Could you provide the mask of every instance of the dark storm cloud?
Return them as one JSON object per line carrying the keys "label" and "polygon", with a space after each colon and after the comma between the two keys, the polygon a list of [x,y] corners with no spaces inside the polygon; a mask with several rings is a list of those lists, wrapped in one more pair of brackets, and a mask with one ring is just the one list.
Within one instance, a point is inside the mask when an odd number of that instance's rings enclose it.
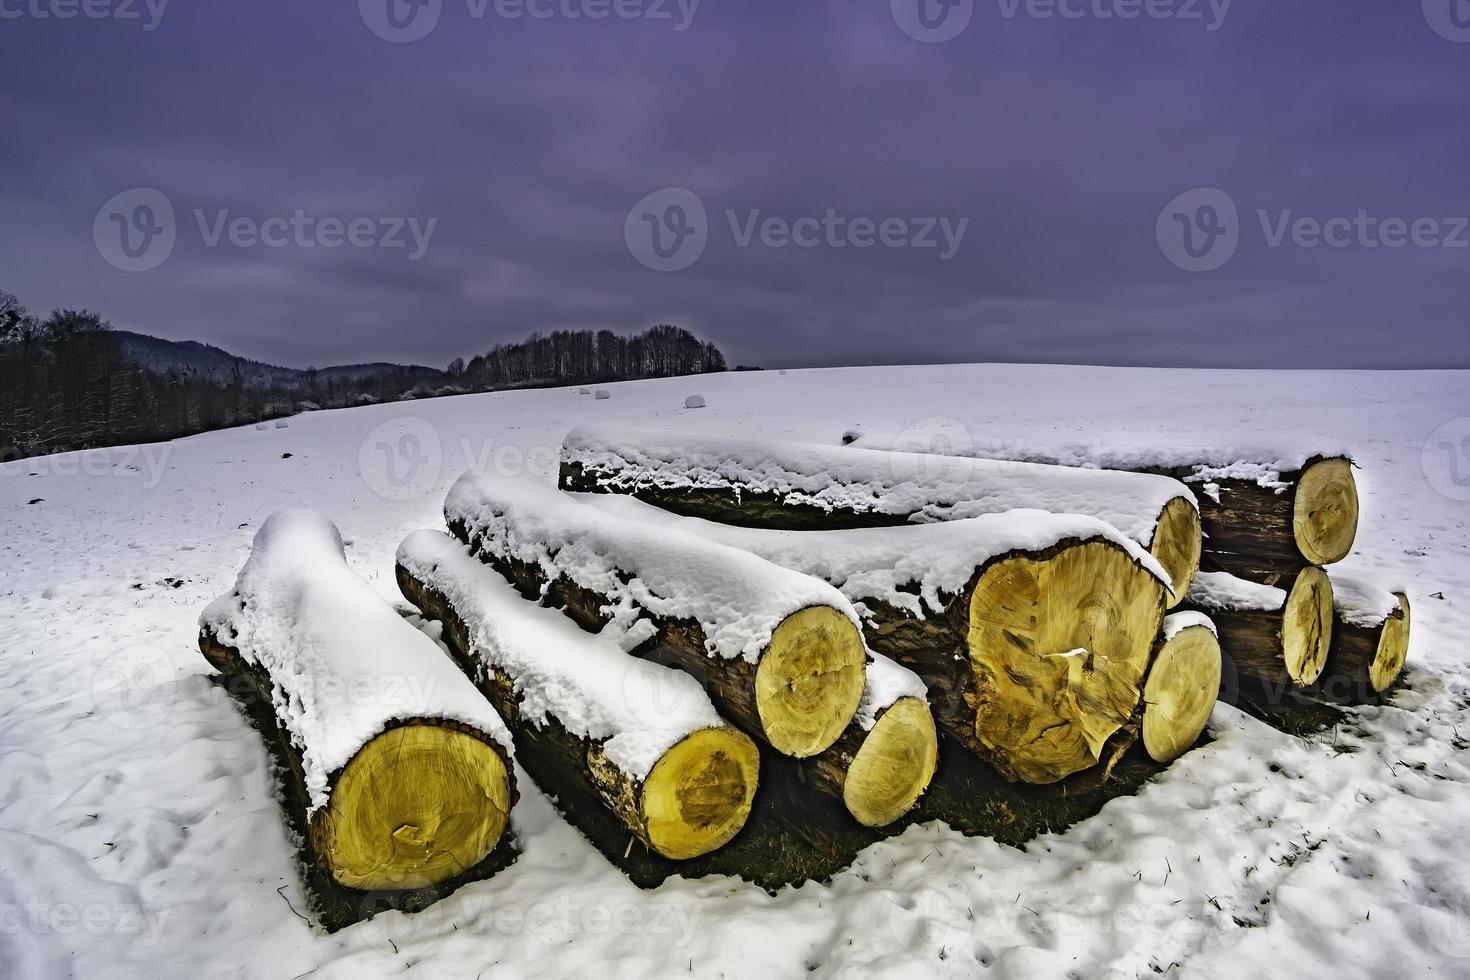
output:
{"label": "dark storm cloud", "polygon": [[[472,16],[472,0],[442,0],[434,30],[413,43],[390,43],[370,31],[355,2],[168,3],[154,31],[140,20],[38,17],[68,0],[1,0],[0,284],[36,307],[89,305],[129,329],[207,341],[289,365],[383,358],[439,363],[542,328],[607,326],[627,330],[670,319],[710,336],[741,362],[788,365],[1000,359],[1195,365],[1441,366],[1470,364],[1470,248],[1380,245],[1378,225],[1353,224],[1342,248],[1270,241],[1280,218],[1432,220],[1441,239],[1470,211],[1464,168],[1470,149],[1470,44],[1416,3],[1066,0],[1067,18],[1017,0],[977,0],[963,34],[932,45],[909,37],[887,0],[711,1],[661,4],[670,17],[567,18],[598,0],[541,0],[552,18]],[[306,218],[370,219],[375,242],[399,219],[437,220],[422,259],[409,247],[209,247],[197,221],[290,219],[299,209]],[[121,272],[94,245],[93,222],[104,201],[135,187],[160,189],[176,212],[175,250],[152,271]],[[708,214],[706,250],[682,272],[654,272],[635,261],[623,231],[634,204],[665,187],[693,190]],[[1159,244],[1155,226],[1166,203],[1195,188],[1221,188],[1238,211],[1236,251],[1213,271],[1182,271]],[[951,260],[936,222],[936,248],[852,246],[851,228],[802,225],[814,248],[739,242],[751,218],[823,219],[830,210],[842,218],[894,219],[894,241],[911,241],[931,218],[969,222]],[[1209,216],[1188,196],[1179,209],[1204,247]],[[648,14],[651,0],[615,8]]]}

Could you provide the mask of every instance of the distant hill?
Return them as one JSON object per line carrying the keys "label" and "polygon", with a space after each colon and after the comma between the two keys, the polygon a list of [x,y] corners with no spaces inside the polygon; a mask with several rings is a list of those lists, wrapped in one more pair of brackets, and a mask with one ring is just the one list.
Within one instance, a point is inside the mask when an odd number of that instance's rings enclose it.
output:
{"label": "distant hill", "polygon": [[[218,347],[193,341],[172,341],[128,331],[116,330],[110,332],[124,358],[150,373],[165,376],[182,374],[192,379],[222,385],[232,385],[237,369],[247,388],[270,388],[301,389],[307,386],[307,371],[268,364],[236,356]],[[354,383],[385,376],[395,376],[412,381],[439,382],[446,377],[443,371],[423,366],[382,363],[327,366],[317,370],[317,381]]]}

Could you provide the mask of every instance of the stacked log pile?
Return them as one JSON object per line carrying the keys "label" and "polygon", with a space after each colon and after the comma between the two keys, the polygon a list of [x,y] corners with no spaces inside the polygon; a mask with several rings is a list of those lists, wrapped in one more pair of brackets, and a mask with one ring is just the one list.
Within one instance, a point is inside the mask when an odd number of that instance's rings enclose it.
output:
{"label": "stacked log pile", "polygon": [[244,702],[283,764],[283,795],[289,822],[305,836],[304,875],[319,917],[330,929],[351,923],[364,908],[420,908],[458,883],[484,876],[507,863],[508,816],[516,798],[511,737],[501,718],[429,638],[406,622],[346,565],[340,534],[328,519],[307,511],[282,511],[264,522],[233,590],[209,606],[200,619],[199,645],[206,659],[225,676],[229,690]]}
{"label": "stacked log pile", "polygon": [[[289,510],[266,521],[233,591],[204,611],[199,643],[283,759],[285,809],[303,837],[307,877],[325,910],[355,896],[391,896],[376,907],[417,908],[514,857],[508,816],[517,796],[511,754],[586,838],[641,885],[675,874],[735,873],[772,885],[832,871],[845,856],[916,819],[942,819],[968,832],[996,832],[991,816],[1025,804],[1075,816],[1178,759],[1201,739],[1217,698],[1270,707],[1298,699],[1360,704],[1391,691],[1409,653],[1408,595],[1321,567],[1344,558],[1356,537],[1358,504],[1350,463],[1338,455],[1268,463],[1132,459],[1131,473],[1040,463],[578,429],[564,443],[559,488],[467,473],[445,498],[443,531],[410,534],[395,556],[398,587],[428,623],[416,629],[347,567],[339,534],[325,517]],[[393,678],[418,700],[333,697],[332,691]],[[775,854],[788,864],[780,873],[751,865]],[[329,928],[352,919],[329,911]]]}

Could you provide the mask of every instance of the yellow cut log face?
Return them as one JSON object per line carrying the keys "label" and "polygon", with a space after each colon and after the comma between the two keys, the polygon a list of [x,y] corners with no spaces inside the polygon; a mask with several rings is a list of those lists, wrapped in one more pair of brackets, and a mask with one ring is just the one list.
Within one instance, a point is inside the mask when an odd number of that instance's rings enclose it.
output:
{"label": "yellow cut log face", "polygon": [[486,741],[450,727],[425,721],[396,728],[371,740],[348,762],[332,790],[329,801],[312,825],[317,853],[334,879],[343,886],[366,891],[427,888],[463,873],[487,857],[501,840],[511,804],[509,775],[502,755]]}
{"label": "yellow cut log face", "polygon": [[1142,733],[1145,749],[1156,762],[1169,763],[1190,749],[1200,737],[1217,701],[1222,676],[1222,657],[1219,642],[1212,630],[1201,625],[1183,629],[1162,645],[1151,668],[1145,689]]}
{"label": "yellow cut log face", "polygon": [[1033,784],[1049,784],[1097,764],[1106,741],[1128,721],[1141,701],[1143,680],[1165,610],[1165,591],[1161,583],[1115,545],[1098,540],[1058,548],[1044,556],[1011,556],[994,563],[980,575],[970,601],[969,651],[974,679],[975,734],[1004,776]]}
{"label": "yellow cut log face", "polygon": [[830,606],[813,606],[790,615],[777,627],[757,669],[755,685],[758,714],[768,743],[777,751],[796,758],[807,758],[830,748],[855,716],[865,683],[866,649],[857,627],[845,616]]}
{"label": "yellow cut log face", "polygon": [[725,845],[743,828],[749,815],[758,780],[759,752],[753,740],[732,728],[714,728],[697,731],[671,748],[655,765],[642,789],[642,817],[648,843],[663,857],[681,861],[709,853]]}
{"label": "yellow cut log face", "polygon": [[1376,656],[1370,668],[1370,682],[1375,692],[1383,693],[1398,679],[1405,665],[1409,648],[1411,624],[1411,611],[1408,596],[1402,593],[1395,593],[1399,607],[1386,621],[1380,635]]}
{"label": "yellow cut log face", "polygon": [[1293,507],[1293,529],[1298,548],[1307,561],[1314,565],[1334,564],[1348,556],[1354,543],[1359,523],[1359,499],[1351,462],[1340,457],[1317,462],[1308,467],[1298,480]]}
{"label": "yellow cut log face", "polygon": [[1186,498],[1173,498],[1165,507],[1159,519],[1149,550],[1171,578],[1174,590],[1168,598],[1168,608],[1173,608],[1183,601],[1199,569],[1202,551],[1202,526],[1199,512]]}
{"label": "yellow cut log face", "polygon": [[1326,666],[1335,619],[1332,587],[1328,575],[1320,568],[1308,567],[1298,575],[1288,596],[1282,615],[1281,638],[1284,661],[1290,678],[1299,686],[1310,686],[1320,678]]}
{"label": "yellow cut log face", "polygon": [[865,826],[876,828],[884,827],[901,817],[913,807],[928,787],[936,770],[938,753],[937,732],[929,705],[923,699],[908,697],[899,700],[885,711],[865,739],[848,771],[843,790],[844,804],[853,817]]}

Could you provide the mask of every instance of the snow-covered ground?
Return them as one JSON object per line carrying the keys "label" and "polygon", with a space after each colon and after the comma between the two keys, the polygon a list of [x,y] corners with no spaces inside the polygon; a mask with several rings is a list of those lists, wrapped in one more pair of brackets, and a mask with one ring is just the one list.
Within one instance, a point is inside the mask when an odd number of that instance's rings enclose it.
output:
{"label": "snow-covered ground", "polygon": [[[1116,976],[1470,975],[1470,440],[1470,374],[1184,372],[1011,366],[954,366],[747,374],[615,385],[604,402],[570,389],[467,397],[300,416],[286,427],[215,432],[166,446],[4,464],[0,479],[0,977],[724,976]],[[340,524],[352,565],[395,601],[392,557],[407,531],[440,525],[443,494],[470,461],[551,479],[557,445],[569,427],[588,420],[838,442],[846,430],[933,432],[953,442],[1193,440],[1286,436],[1351,444],[1361,465],[1364,526],[1350,567],[1407,583],[1415,614],[1409,689],[1327,737],[1303,743],[1222,706],[1212,718],[1213,743],[1188,755],[1136,797],[1112,801],[1099,816],[1020,851],[930,824],[870,849],[834,881],[768,894],[734,879],[674,880],[655,891],[638,891],[558,818],[528,780],[513,819],[525,851],[514,867],[411,918],[395,912],[327,937],[296,914],[305,906],[259,740],[224,694],[210,685],[194,641],[199,610],[229,588],[263,519],[285,505],[319,508]],[[697,392],[708,408],[682,408]]]}

